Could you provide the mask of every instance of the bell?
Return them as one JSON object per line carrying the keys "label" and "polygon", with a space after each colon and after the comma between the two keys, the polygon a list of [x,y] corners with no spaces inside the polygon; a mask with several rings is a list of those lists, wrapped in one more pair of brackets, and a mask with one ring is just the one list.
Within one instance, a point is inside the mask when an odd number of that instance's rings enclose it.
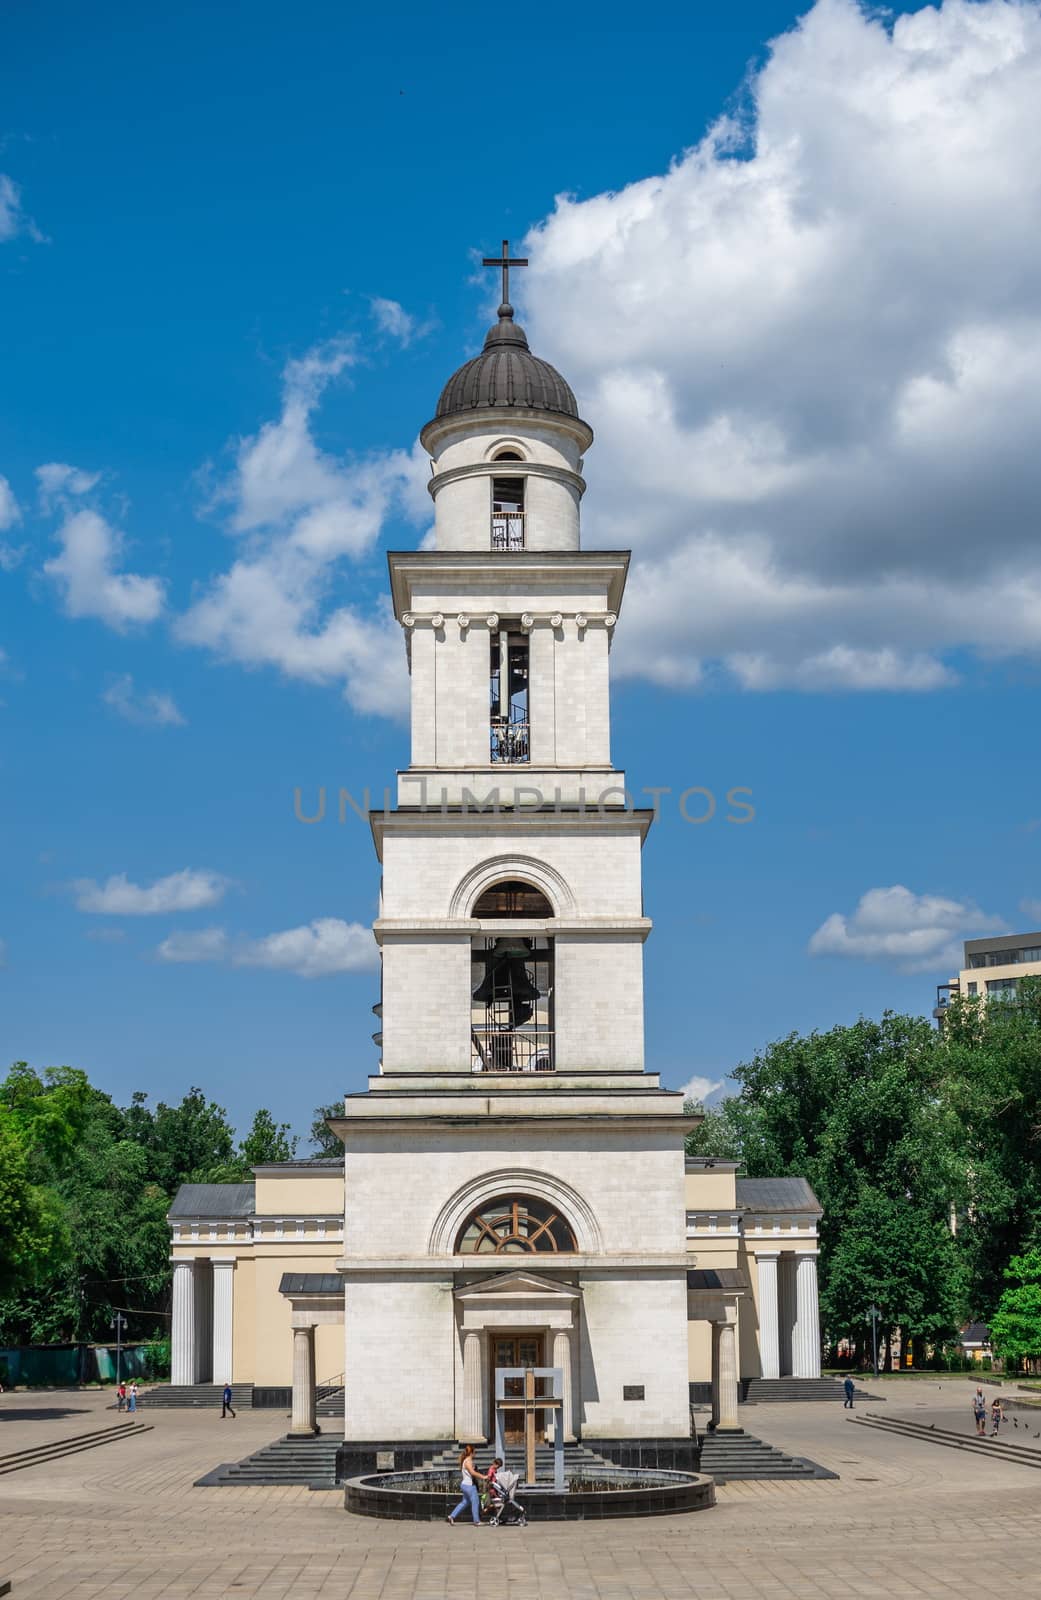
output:
{"label": "bell", "polygon": [[473,999],[480,1004],[489,1005],[498,1000],[509,1005],[510,1026],[521,1026],[531,1018],[538,995],[538,990],[528,973],[527,964],[531,959],[531,953],[522,939],[515,935],[497,939],[492,949],[485,957],[487,964],[484,977],[473,993]]}

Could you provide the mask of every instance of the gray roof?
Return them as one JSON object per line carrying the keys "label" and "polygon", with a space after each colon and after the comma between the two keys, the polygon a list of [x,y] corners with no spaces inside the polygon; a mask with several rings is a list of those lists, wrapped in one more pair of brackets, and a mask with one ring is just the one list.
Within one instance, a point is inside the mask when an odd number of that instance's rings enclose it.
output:
{"label": "gray roof", "polygon": [[337,1273],[299,1273],[287,1272],[282,1275],[279,1286],[279,1293],[294,1297],[307,1294],[332,1295],[343,1293],[343,1282]]}
{"label": "gray roof", "polygon": [[736,1199],[739,1206],[753,1212],[782,1212],[822,1214],[822,1209],[806,1178],[793,1177],[757,1179],[738,1177],[736,1181]]}
{"label": "gray roof", "polygon": [[715,1269],[693,1269],[687,1271],[687,1285],[689,1290],[721,1290],[729,1292],[747,1290],[748,1281],[744,1272],[737,1268],[717,1268]]}
{"label": "gray roof", "polygon": [[255,1204],[255,1185],[251,1183],[232,1184],[182,1184],[173,1200],[168,1214],[170,1218],[209,1220],[213,1219],[247,1217],[253,1212]]}
{"label": "gray roof", "polygon": [[499,310],[499,320],[488,332],[481,355],[467,362],[456,371],[445,385],[437,405],[436,419],[488,407],[519,407],[539,409],[578,418],[578,407],[573,391],[556,369],[531,353],[524,330],[513,321],[513,307],[504,303]]}
{"label": "gray roof", "polygon": [[268,1172],[285,1169],[297,1170],[302,1169],[316,1169],[343,1170],[345,1162],[343,1156],[299,1158],[279,1162],[259,1163],[251,1170]]}

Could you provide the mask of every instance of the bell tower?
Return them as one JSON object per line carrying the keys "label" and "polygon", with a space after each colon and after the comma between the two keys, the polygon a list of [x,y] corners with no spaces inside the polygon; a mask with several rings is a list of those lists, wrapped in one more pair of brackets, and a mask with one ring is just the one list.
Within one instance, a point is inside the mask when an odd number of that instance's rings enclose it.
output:
{"label": "bell tower", "polygon": [[[375,1439],[385,1409],[408,1416],[412,1438],[489,1436],[487,1384],[497,1360],[489,1331],[502,1326],[504,1346],[538,1321],[541,1355],[566,1371],[575,1422],[607,1435],[686,1437],[688,1427],[683,1099],[643,1068],[643,945],[651,926],[642,908],[641,853],[653,813],[632,808],[610,753],[609,652],[625,589],[629,552],[583,550],[579,533],[585,456],[594,438],[565,379],[531,351],[508,298],[509,248],[503,245],[503,300],[480,353],[451,375],[420,438],[429,456],[436,531],[433,548],[389,553],[391,594],[410,668],[411,760],[398,774],[396,808],[370,817],[383,877],[375,935],[381,949],[380,1061],[365,1093],[347,1095],[344,1120],[332,1123],[345,1145],[346,1371],[366,1370],[375,1383],[348,1388],[348,1436]],[[583,1374],[577,1335],[580,1317],[602,1362],[616,1343],[654,1353],[631,1361],[642,1401],[622,1408],[622,1380],[599,1399],[593,1365]],[[539,1281],[514,1282],[501,1306],[487,1287],[501,1251],[539,1253]],[[550,1295],[537,1314],[524,1296]],[[417,1327],[439,1342],[419,1348]],[[401,1325],[386,1316],[389,1293]]]}

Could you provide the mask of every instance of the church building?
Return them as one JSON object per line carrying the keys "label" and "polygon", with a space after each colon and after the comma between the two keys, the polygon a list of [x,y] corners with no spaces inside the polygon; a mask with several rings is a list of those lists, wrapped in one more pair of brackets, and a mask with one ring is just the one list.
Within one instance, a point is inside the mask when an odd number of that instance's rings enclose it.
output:
{"label": "church building", "polygon": [[[396,806],[370,817],[382,886],[374,934],[382,956],[378,1070],[331,1123],[345,1156],[256,1168],[253,1184],[184,1186],[172,1204],[173,1382],[252,1384],[255,1403],[292,1404],[294,1431],[315,1430],[315,1392],[344,1388],[346,1440],[361,1446],[493,1439],[496,1369],[550,1367],[562,1373],[565,1438],[589,1440],[687,1440],[691,1399],[711,1399],[717,1427],[735,1427],[742,1378],[820,1377],[816,1260],[820,1207],[804,1179],[745,1180],[730,1161],[686,1158],[684,1098],[644,1065],[643,948],[652,928],[642,899],[641,854],[654,812],[632,808],[610,747],[609,656],[623,607],[629,552],[581,548],[580,512],[592,434],[564,377],[531,352],[508,297],[509,248],[503,244],[503,300],[481,352],[450,377],[420,438],[430,459],[435,528],[430,548],[389,553],[390,590],[411,676],[411,753],[397,780]],[[505,1412],[506,1438],[515,1437],[522,1415]]]}

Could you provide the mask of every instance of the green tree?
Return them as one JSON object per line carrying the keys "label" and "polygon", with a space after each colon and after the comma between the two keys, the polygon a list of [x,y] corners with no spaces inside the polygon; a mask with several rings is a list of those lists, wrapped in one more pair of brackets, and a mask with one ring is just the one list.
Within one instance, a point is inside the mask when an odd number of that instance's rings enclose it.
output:
{"label": "green tree", "polygon": [[1012,1284],[1002,1294],[997,1308],[990,1322],[990,1335],[993,1348],[1007,1362],[1017,1367],[1022,1361],[1041,1359],[1041,1249],[1035,1246],[1021,1255],[1013,1256],[1003,1276]]}
{"label": "green tree", "polygon": [[327,1125],[327,1118],[342,1118],[345,1109],[342,1100],[315,1108],[309,1136],[312,1148],[319,1157],[341,1157],[345,1151],[342,1142]]}
{"label": "green tree", "polygon": [[16,1119],[6,1107],[0,1107],[0,1297],[22,1289],[43,1277],[59,1250],[64,1238],[60,1209],[46,1190],[32,1181],[30,1154]]}
{"label": "green tree", "polygon": [[223,1177],[229,1168],[236,1173],[242,1164],[236,1155],[233,1132],[224,1108],[206,1098],[201,1088],[192,1087],[177,1106],[158,1102],[154,1114],[148,1110],[146,1097],[139,1093],[134,1095],[131,1106],[123,1115],[126,1133],[147,1152],[149,1176],[171,1197],[181,1183],[232,1181]]}
{"label": "green tree", "polygon": [[884,1018],[778,1040],[735,1071],[741,1094],[713,1110],[692,1137],[693,1152],[739,1158],[750,1176],[804,1176],[824,1208],[820,1224],[822,1321],[830,1339],[863,1337],[864,1313],[874,1299],[884,1308],[886,1331],[898,1324],[910,1333],[938,1341],[953,1334],[964,1296],[961,1263],[948,1223],[951,1197],[957,1182],[957,1164],[952,1153],[951,1118],[939,1095],[942,1073],[939,1037],[924,1019],[886,1013]]}
{"label": "green tree", "polygon": [[249,1134],[241,1143],[239,1153],[243,1166],[247,1171],[254,1166],[289,1161],[295,1156],[298,1139],[291,1132],[289,1124],[276,1124],[268,1110],[261,1107],[255,1114]]}
{"label": "green tree", "polygon": [[953,1117],[953,1144],[957,1160],[958,1236],[970,1286],[970,1314],[988,1320],[1001,1295],[1010,1259],[1041,1235],[1041,979],[1021,978],[1013,1001],[956,999],[946,1014],[942,1039],[942,1096]]}

